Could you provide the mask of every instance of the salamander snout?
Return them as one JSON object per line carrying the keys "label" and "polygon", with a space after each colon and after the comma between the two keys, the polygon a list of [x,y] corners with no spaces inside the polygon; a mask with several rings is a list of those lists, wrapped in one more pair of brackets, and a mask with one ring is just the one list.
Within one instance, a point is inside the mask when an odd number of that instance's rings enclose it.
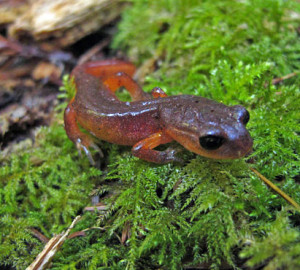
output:
{"label": "salamander snout", "polygon": [[252,149],[253,142],[251,137],[249,133],[245,128],[242,119],[242,123],[237,124],[240,125],[238,129],[231,127],[227,127],[227,129],[219,129],[211,130],[206,134],[200,135],[199,140],[199,147],[195,152],[208,157],[219,159],[233,159],[242,157],[249,153]]}

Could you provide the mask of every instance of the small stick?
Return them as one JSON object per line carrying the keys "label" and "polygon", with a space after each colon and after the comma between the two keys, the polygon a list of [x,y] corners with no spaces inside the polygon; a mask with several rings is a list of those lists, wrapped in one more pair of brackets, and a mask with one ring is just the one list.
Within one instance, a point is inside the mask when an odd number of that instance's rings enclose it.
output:
{"label": "small stick", "polygon": [[298,210],[300,210],[300,205],[296,202],[290,197],[275,185],[269,180],[261,174],[256,170],[254,168],[250,168],[262,181],[277,193],[281,196],[288,202],[292,205]]}
{"label": "small stick", "polygon": [[298,75],[300,73],[298,72],[294,72],[292,73],[291,73],[281,77],[273,79],[272,82],[273,85],[275,85],[283,81],[284,80],[291,78]]}
{"label": "small stick", "polygon": [[47,242],[48,244],[49,239],[44,235],[37,230],[33,228],[30,229],[30,230],[32,234],[36,237],[42,242],[46,244]]}
{"label": "small stick", "polygon": [[79,59],[77,63],[77,65],[80,65],[87,62],[100,51],[105,47],[109,45],[110,41],[111,41],[110,38],[106,38],[108,39],[105,39],[101,42],[97,44],[90,49],[82,55]]}
{"label": "small stick", "polygon": [[66,239],[67,239],[70,232],[78,221],[80,220],[81,216],[77,216],[73,221],[69,228],[68,228],[66,232],[62,232],[61,234],[57,235],[50,239],[46,245],[43,250],[36,258],[32,264],[25,269],[28,270],[40,270],[47,269],[52,259]]}
{"label": "small stick", "polygon": [[101,227],[91,227],[86,229],[85,229],[81,231],[78,231],[73,233],[68,236],[68,239],[70,239],[80,236],[84,236],[86,235],[85,232],[93,229],[97,229],[103,231],[107,230]]}

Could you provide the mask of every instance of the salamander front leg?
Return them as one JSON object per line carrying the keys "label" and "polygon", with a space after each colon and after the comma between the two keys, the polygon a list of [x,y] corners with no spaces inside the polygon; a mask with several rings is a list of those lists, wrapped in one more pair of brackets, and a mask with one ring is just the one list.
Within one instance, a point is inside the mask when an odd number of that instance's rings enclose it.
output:
{"label": "salamander front leg", "polygon": [[65,128],[67,135],[71,141],[75,144],[80,154],[82,150],[84,151],[92,165],[96,165],[89,150],[90,147],[94,148],[99,153],[102,158],[103,154],[101,150],[94,142],[92,138],[88,135],[84,133],[79,129],[76,119],[76,114],[72,106],[74,100],[73,98],[65,110],[64,116]]}
{"label": "salamander front leg", "polygon": [[160,164],[165,164],[171,162],[177,162],[181,163],[182,161],[180,158],[176,157],[176,151],[172,149],[168,149],[164,151],[162,151],[152,150],[156,147],[161,144],[164,144],[172,141],[173,139],[162,131],[160,131],[137,143],[133,146],[132,151],[133,155],[139,158],[152,162]]}

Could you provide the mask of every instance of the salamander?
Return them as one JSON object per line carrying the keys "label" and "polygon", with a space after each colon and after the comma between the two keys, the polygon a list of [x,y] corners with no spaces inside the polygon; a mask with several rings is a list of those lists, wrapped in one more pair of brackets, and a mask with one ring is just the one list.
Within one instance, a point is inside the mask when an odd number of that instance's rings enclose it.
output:
{"label": "salamander", "polygon": [[[232,159],[241,158],[251,151],[253,142],[246,125],[249,120],[249,113],[242,105],[229,106],[206,98],[193,95],[185,95],[167,96],[165,92],[158,87],[154,87],[151,94],[145,93],[132,77],[135,72],[135,66],[129,62],[118,60],[106,60],[85,63],[74,68],[71,75],[74,79],[77,91],[75,96],[70,102],[65,110],[64,116],[65,128],[68,137],[76,144],[77,148],[84,151],[92,163],[94,162],[89,148],[100,150],[95,143],[95,137],[111,143],[132,146],[132,154],[141,159],[160,164],[181,160],[176,156],[177,150],[171,148],[161,151],[154,149],[159,145],[168,143],[172,141],[176,141],[188,150],[205,157],[216,159]],[[115,93],[120,87],[124,87],[131,95],[132,102],[124,102],[119,100]],[[85,129],[87,133],[83,132],[81,128]]]}

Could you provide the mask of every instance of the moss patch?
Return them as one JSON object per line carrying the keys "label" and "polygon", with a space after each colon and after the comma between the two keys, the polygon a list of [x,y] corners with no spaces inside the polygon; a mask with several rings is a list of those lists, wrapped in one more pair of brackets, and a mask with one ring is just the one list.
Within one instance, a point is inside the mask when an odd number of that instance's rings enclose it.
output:
{"label": "moss patch", "polygon": [[[102,143],[106,156],[106,166],[102,172],[90,166],[86,158],[78,158],[74,145],[68,140],[60,123],[38,131],[35,147],[1,160],[0,179],[1,229],[0,242],[0,262],[21,269],[28,265],[41,250],[43,245],[29,232],[33,227],[49,237],[64,230],[76,215],[88,204],[91,191],[100,195],[108,210],[90,213],[84,212],[83,217],[73,231],[94,227],[101,228],[87,231],[85,237],[67,240],[53,262],[52,269],[177,269],[207,263],[216,270],[225,263],[233,267],[262,265],[287,269],[299,268],[300,247],[299,216],[286,202],[267,188],[250,172],[248,160],[237,160],[229,162],[209,160],[183,151],[184,165],[154,165],[132,157],[128,148]],[[183,1],[179,0],[147,1],[136,1],[124,12],[113,47],[123,49],[139,67],[149,59],[154,59],[158,68],[146,78],[145,90],[158,85],[169,94],[194,94],[212,98],[230,105],[241,104],[249,109],[251,116],[249,128],[254,141],[253,166],[275,182],[296,201],[300,202],[299,167],[299,76],[295,76],[277,85],[272,85],[272,79],[300,70],[299,57],[300,53],[298,32],[300,5],[295,1],[255,1]]]}

